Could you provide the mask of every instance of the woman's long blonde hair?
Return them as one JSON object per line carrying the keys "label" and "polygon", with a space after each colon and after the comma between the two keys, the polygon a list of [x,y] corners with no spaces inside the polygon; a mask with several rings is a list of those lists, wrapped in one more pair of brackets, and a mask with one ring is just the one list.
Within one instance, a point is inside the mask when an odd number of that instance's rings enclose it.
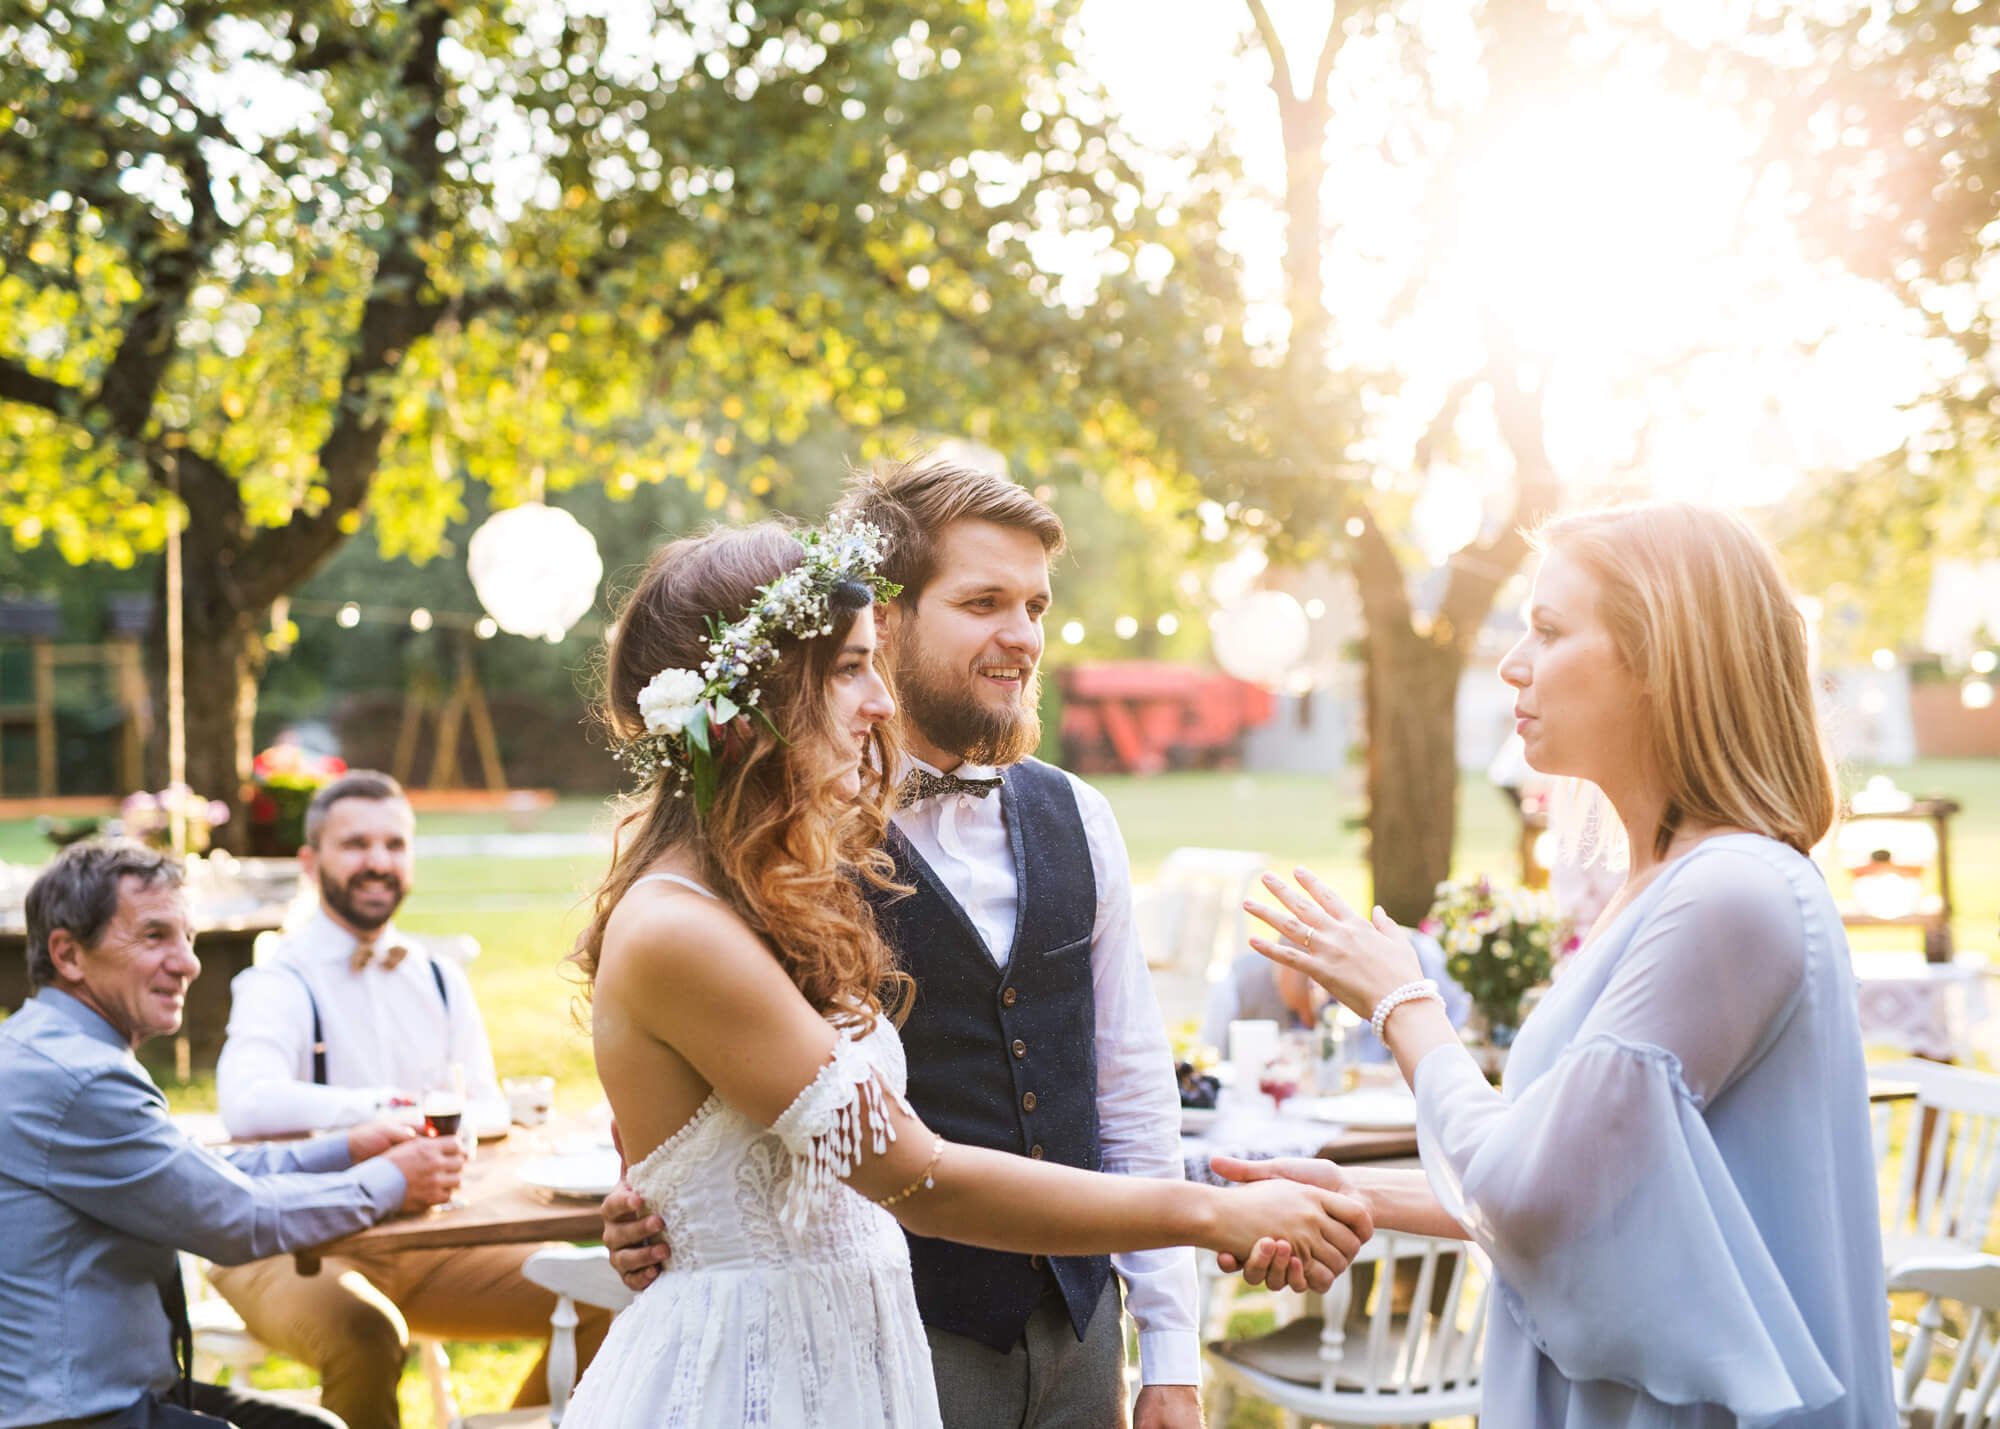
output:
{"label": "woman's long blonde hair", "polygon": [[1830,829],[1838,808],[1837,786],[1814,700],[1806,622],[1770,548],[1741,518],[1721,510],[1679,503],[1652,503],[1580,513],[1550,520],[1529,535],[1533,548],[1577,561],[1598,581],[1598,612],[1617,652],[1644,688],[1651,759],[1668,792],[1665,810],[1654,836],[1655,856],[1662,856],[1684,824],[1748,829],[1807,853]]}
{"label": "woman's long blonde hair", "polygon": [[[836,612],[829,634],[778,638],[778,658],[761,676],[761,709],[778,731],[755,719],[731,733],[714,800],[705,816],[664,775],[628,798],[617,825],[611,867],[596,893],[593,919],[570,958],[594,982],[609,916],[637,879],[672,849],[684,848],[695,856],[702,880],[765,940],[802,993],[821,1013],[852,1014],[868,1027],[887,1005],[900,1014],[914,985],[895,965],[863,892],[864,885],[894,889],[892,860],[882,849],[891,809],[890,775],[899,756],[890,724],[877,725],[859,799],[843,795],[833,749],[852,746],[833,715],[828,680],[867,593],[855,585],[853,606]],[[660,549],[620,609],[605,657],[599,717],[615,742],[644,732],[638,695],[663,669],[698,669],[706,658],[711,625],[739,620],[759,590],[799,563],[804,549],[785,524],[769,521],[676,540]]]}

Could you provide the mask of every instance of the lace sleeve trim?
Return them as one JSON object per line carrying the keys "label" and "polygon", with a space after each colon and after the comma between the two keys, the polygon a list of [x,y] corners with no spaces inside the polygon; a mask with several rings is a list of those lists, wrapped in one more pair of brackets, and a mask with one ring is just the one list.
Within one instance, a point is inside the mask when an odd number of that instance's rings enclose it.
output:
{"label": "lace sleeve trim", "polygon": [[823,1205],[862,1158],[861,1114],[866,1110],[871,1154],[884,1154],[896,1135],[885,1108],[891,1101],[907,1115],[915,1115],[904,1095],[885,1084],[866,1048],[842,1035],[824,1065],[771,1127],[790,1157],[792,1171],[778,1219],[793,1233],[802,1232],[813,1207]]}

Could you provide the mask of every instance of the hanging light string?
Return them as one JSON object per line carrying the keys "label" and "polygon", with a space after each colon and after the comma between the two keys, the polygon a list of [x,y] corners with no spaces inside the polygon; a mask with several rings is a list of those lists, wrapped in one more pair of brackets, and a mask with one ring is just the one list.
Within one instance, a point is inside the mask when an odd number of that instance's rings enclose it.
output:
{"label": "hanging light string", "polygon": [[[492,616],[458,611],[435,610],[427,607],[403,607],[332,601],[295,599],[290,602],[288,613],[291,617],[329,618],[342,628],[351,629],[365,623],[373,625],[385,624],[405,627],[421,633],[432,629],[468,631],[483,639],[491,638],[500,631]],[[567,635],[596,639],[604,632],[604,622],[587,618],[571,628]]]}

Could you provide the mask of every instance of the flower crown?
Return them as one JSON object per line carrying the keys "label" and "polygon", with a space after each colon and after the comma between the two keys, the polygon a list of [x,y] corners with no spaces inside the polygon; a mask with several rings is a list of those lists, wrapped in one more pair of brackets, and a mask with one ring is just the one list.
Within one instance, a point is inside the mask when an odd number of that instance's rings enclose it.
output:
{"label": "flower crown", "polygon": [[806,639],[832,633],[835,593],[846,584],[863,586],[877,602],[894,598],[901,588],[878,575],[885,544],[881,533],[869,524],[836,518],[826,527],[797,533],[805,554],[800,563],[757,591],[743,617],[725,626],[711,616],[708,658],[699,669],[669,668],[656,675],[636,698],[646,731],[616,746],[612,756],[641,779],[671,778],[676,799],[692,788],[698,812],[705,814],[711,806],[732,723],[753,714],[778,734],[760,705],[760,677],[779,657],[775,639],[782,634]]}

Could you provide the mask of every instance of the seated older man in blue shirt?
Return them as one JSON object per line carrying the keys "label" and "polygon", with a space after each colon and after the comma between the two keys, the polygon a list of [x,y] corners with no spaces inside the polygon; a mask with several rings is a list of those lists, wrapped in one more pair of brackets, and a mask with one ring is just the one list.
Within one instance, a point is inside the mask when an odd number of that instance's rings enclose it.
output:
{"label": "seated older man in blue shirt", "polygon": [[407,1128],[364,1126],[341,1136],[213,1154],[193,1144],[169,1121],[165,1098],[132,1054],[145,1039],[179,1030],[187,987],[198,973],[178,863],[137,844],[119,841],[75,844],[60,854],[28,890],[26,912],[31,1000],[0,1028],[0,1428],[87,1423],[94,1429],[217,1429],[219,1420],[247,1429],[325,1429],[338,1419],[229,1388],[191,1382],[186,1308],[176,1251],[183,1248],[218,1262],[235,1262],[311,1245],[364,1228],[398,1208],[420,1208],[450,1197],[464,1162],[455,1139],[412,1139]]}

